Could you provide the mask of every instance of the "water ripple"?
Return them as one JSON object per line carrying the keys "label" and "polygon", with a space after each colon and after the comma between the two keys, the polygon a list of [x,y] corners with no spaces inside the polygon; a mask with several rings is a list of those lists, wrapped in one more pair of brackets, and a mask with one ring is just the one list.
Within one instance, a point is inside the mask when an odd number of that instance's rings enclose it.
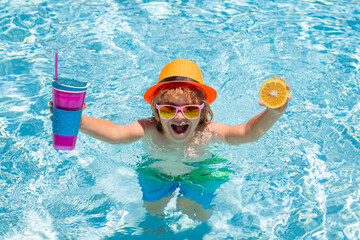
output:
{"label": "water ripple", "polygon": [[[360,22],[358,1],[237,1],[170,1],[160,2],[138,1],[49,1],[43,0],[21,1],[0,1],[0,235],[7,239],[40,238],[82,238],[103,239],[130,236],[148,237],[156,232],[168,238],[190,236],[206,239],[309,239],[355,239],[359,237],[359,186],[360,180],[358,158],[360,147],[359,108]],[[89,106],[85,113],[91,116],[109,119],[121,125],[152,114],[142,98],[143,92],[156,81],[162,66],[176,58],[188,58],[198,63],[203,72],[205,82],[218,91],[218,99],[212,105],[216,120],[231,125],[245,122],[264,109],[257,105],[258,89],[263,81],[274,76],[283,77],[291,84],[292,99],[286,113],[260,141],[237,147],[227,146],[214,146],[214,152],[228,159],[236,174],[216,192],[214,214],[207,223],[200,224],[182,216],[173,202],[165,209],[169,217],[156,223],[159,229],[151,229],[146,225],[153,222],[142,207],[141,194],[134,169],[141,158],[141,144],[113,146],[80,134],[76,150],[68,153],[56,152],[51,145],[51,123],[49,119],[48,102],[51,98],[51,80],[54,74],[54,52],[59,52],[59,75],[89,81],[90,85],[86,100]]]}

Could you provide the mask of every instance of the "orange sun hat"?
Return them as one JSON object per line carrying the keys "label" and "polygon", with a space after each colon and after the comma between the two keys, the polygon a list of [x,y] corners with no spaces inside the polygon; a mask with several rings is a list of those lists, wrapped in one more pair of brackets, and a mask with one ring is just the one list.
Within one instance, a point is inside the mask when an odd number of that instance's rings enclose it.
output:
{"label": "orange sun hat", "polygon": [[162,86],[166,84],[177,82],[182,82],[186,83],[191,84],[200,89],[204,92],[207,98],[208,103],[211,104],[215,100],[217,96],[217,92],[212,88],[204,84],[201,72],[198,66],[193,62],[189,60],[183,59],[178,59],[171,62],[166,65],[162,70],[159,77],[157,84],[151,87],[145,92],[144,97],[145,101],[152,105],[152,100],[157,89]]}

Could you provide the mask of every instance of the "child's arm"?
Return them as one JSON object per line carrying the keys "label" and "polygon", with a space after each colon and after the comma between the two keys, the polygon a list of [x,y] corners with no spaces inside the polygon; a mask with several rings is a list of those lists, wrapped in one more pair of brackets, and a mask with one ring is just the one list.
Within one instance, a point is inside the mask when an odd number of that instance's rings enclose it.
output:
{"label": "child's arm", "polygon": [[[150,120],[144,119],[136,121],[129,125],[117,125],[108,120],[93,118],[83,115],[81,117],[80,127],[79,131],[80,131],[100,140],[108,142],[114,144],[122,144],[131,143],[143,137],[145,133],[145,128],[151,124]],[[51,100],[50,105],[50,112],[53,113],[53,104]],[[84,109],[88,106],[85,102],[83,109]],[[52,121],[52,116],[50,118]]]}
{"label": "child's arm", "polygon": [[266,109],[266,110],[254,117],[249,120],[246,124],[242,124],[233,126],[229,126],[221,123],[214,123],[213,128],[214,130],[220,137],[224,141],[229,144],[236,145],[255,141],[261,138],[274,124],[281,116],[283,114],[276,111],[270,109]]}
{"label": "child's arm", "polygon": [[[255,141],[261,138],[275,123],[282,115],[286,109],[288,104],[287,102],[285,105],[277,109],[267,109],[261,113],[254,117],[249,120],[246,124],[242,124],[233,126],[229,126],[221,123],[213,123],[212,127],[222,140],[229,144],[236,145]],[[263,106],[263,102],[259,101],[259,104]],[[291,99],[290,94],[287,100]],[[290,89],[290,84],[286,86]]]}
{"label": "child's arm", "polygon": [[138,140],[144,136],[145,130],[144,131],[145,125],[144,120],[139,120],[134,122],[129,125],[117,125],[108,120],[93,118],[83,115],[82,116],[80,126],[80,131],[89,135],[97,139],[113,144],[125,144],[134,142]]}

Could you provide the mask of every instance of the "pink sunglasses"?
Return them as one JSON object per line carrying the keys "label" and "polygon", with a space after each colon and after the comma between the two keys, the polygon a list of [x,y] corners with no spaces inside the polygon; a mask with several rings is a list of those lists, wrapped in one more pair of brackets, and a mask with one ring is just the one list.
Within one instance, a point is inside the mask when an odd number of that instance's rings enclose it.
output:
{"label": "pink sunglasses", "polygon": [[181,112],[185,118],[193,120],[198,119],[200,116],[201,111],[204,107],[204,103],[200,104],[202,105],[186,105],[182,106],[166,105],[160,105],[156,104],[156,108],[158,111],[161,118],[166,120],[173,119],[180,110]]}

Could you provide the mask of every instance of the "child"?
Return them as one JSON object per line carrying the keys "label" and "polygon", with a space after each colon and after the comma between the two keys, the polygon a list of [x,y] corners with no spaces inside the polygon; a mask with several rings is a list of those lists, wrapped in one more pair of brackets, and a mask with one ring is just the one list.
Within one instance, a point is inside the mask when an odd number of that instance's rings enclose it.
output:
{"label": "child", "polygon": [[[205,148],[211,144],[220,142],[236,145],[256,141],[267,132],[285,111],[287,104],[279,109],[267,109],[244,124],[229,126],[221,123],[211,122],[213,115],[209,105],[216,99],[217,94],[215,90],[203,83],[201,71],[193,61],[178,59],[166,65],[161,72],[157,84],[149,88],[144,95],[144,100],[150,104],[154,116],[151,118],[138,120],[128,125],[117,125],[107,120],[93,118],[82,115],[80,127],[80,131],[100,140],[115,144],[126,144],[142,139],[151,158],[144,166],[139,167],[139,181],[143,191],[144,205],[152,215],[163,215],[163,209],[171,198],[174,191],[181,185],[180,192],[181,197],[178,198],[177,206],[192,219],[198,219],[204,221],[211,215],[210,203],[216,189],[226,178],[216,178],[208,166],[204,167],[202,163],[214,157]],[[200,173],[195,176],[206,176],[208,181],[198,177],[196,181],[190,178],[195,172]],[[201,193],[196,193],[196,188],[200,189]],[[221,169],[216,169],[218,174]],[[179,178],[175,182],[173,178]],[[199,196],[205,196],[205,200]]]}
{"label": "child", "polygon": [[185,158],[190,157],[199,157],[199,152],[194,155],[198,146],[206,146],[214,142],[223,142],[234,145],[256,141],[267,132],[280,117],[286,109],[287,104],[278,109],[268,109],[251,119],[248,123],[232,126],[228,126],[221,123],[216,123],[211,121],[213,114],[210,108],[210,104],[216,99],[217,94],[215,90],[208,86],[204,85],[200,70],[196,64],[188,60],[179,59],[170,63],[164,67],[161,73],[157,84],[148,89],[145,93],[144,98],[151,106],[154,116],[153,118],[144,119],[136,121],[128,125],[117,125],[107,120],[92,118],[83,115],[81,119],[80,131],[98,139],[114,144],[124,144],[133,142],[142,139],[158,147],[167,153],[171,150],[175,150],[174,154],[178,155]]}

